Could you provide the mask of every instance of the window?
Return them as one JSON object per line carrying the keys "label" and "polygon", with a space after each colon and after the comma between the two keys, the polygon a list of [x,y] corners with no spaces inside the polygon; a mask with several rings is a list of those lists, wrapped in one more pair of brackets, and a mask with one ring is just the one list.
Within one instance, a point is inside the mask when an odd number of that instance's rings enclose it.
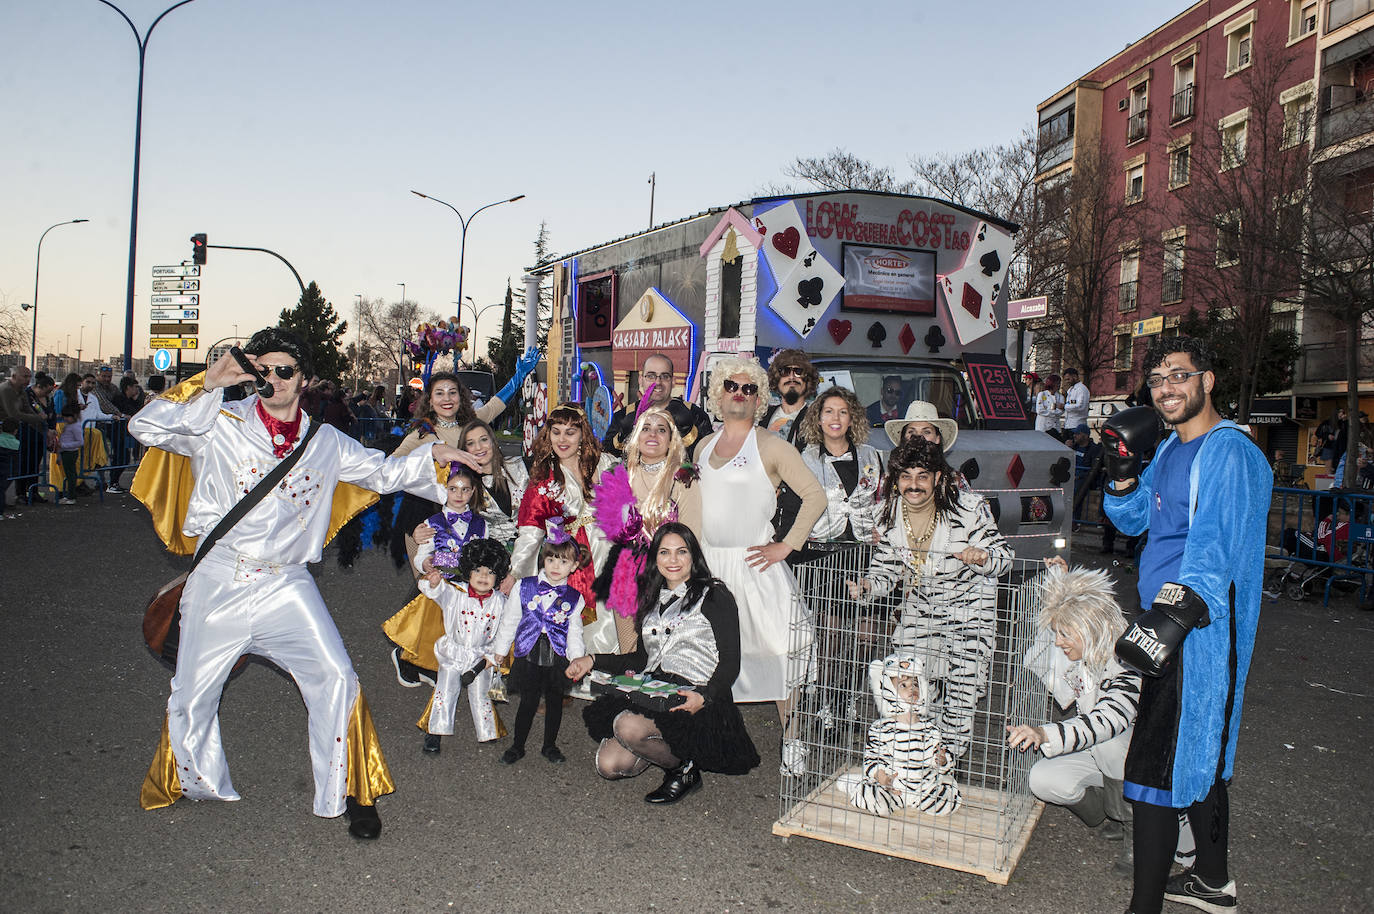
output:
{"label": "window", "polygon": [[1127,126],[1127,142],[1132,143],[1144,139],[1148,133],[1148,79],[1130,89],[1129,114]]}
{"label": "window", "polygon": [[1182,301],[1184,253],[1186,238],[1186,229],[1181,227],[1163,234],[1163,257],[1161,302],[1167,303]]}
{"label": "window", "polygon": [[612,270],[580,278],[577,284],[576,327],[576,344],[583,346],[605,346],[610,344],[613,325],[616,319],[616,276]]}
{"label": "window", "polygon": [[1317,15],[1317,0],[1290,0],[1290,25],[1289,40],[1292,41],[1315,32]]}
{"label": "window", "polygon": [[1190,56],[1174,65],[1174,89],[1171,104],[1171,123],[1176,123],[1192,117],[1195,112],[1195,56]]}
{"label": "window", "polygon": [[1326,30],[1328,34],[1335,29],[1340,27],[1369,12],[1374,8],[1374,3],[1369,0],[1329,0],[1327,5],[1326,24]]}
{"label": "window", "polygon": [[1115,373],[1115,385],[1117,390],[1124,390],[1128,388],[1131,370],[1134,363],[1133,340],[1129,328],[1125,331],[1114,335],[1115,347],[1113,365]]}
{"label": "window", "polygon": [[1249,108],[1247,108],[1219,120],[1219,127],[1221,146],[1221,169],[1225,170],[1239,166],[1245,162]]}
{"label": "window", "polygon": [[1145,173],[1145,157],[1141,156],[1126,163],[1125,199],[1127,203],[1135,203],[1143,200]]}
{"label": "window", "polygon": [[1042,149],[1047,148],[1072,137],[1074,130],[1074,108],[1069,108],[1068,110],[1058,113],[1041,122],[1039,126],[1039,142]]}
{"label": "window", "polygon": [[1254,15],[1253,11],[1227,25],[1224,29],[1227,39],[1226,77],[1250,66],[1252,59],[1252,46],[1254,31]]}
{"label": "window", "polygon": [[1345,213],[1352,217],[1362,217],[1367,220],[1374,212],[1374,166],[1346,174],[1341,178]]}
{"label": "window", "polygon": [[1218,216],[1216,224],[1217,232],[1217,267],[1223,267],[1235,265],[1240,259],[1239,249],[1241,237],[1241,220],[1238,211]]}
{"label": "window", "polygon": [[1185,186],[1190,182],[1191,153],[1191,134],[1186,137],[1173,141],[1169,147],[1169,189],[1174,189]]}
{"label": "window", "polygon": [[718,338],[727,339],[738,338],[740,331],[740,320],[742,289],[742,270],[744,257],[737,252],[733,261],[726,261],[722,257],[720,280],[720,305],[718,331]]}
{"label": "window", "polygon": [[1284,115],[1283,141],[1282,148],[1288,148],[1308,142],[1315,114],[1314,82],[1310,81],[1280,93],[1280,100]]}
{"label": "window", "polygon": [[1123,251],[1121,259],[1118,309],[1123,312],[1136,310],[1138,302],[1138,285],[1140,258],[1140,252],[1138,246]]}

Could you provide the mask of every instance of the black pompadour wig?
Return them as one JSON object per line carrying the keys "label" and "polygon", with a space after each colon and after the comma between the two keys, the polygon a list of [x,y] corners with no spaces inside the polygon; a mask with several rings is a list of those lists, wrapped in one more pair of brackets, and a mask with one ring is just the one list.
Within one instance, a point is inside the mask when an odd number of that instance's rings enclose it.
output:
{"label": "black pompadour wig", "polygon": [[293,358],[306,378],[314,377],[314,365],[310,345],[296,333],[279,327],[269,327],[255,332],[243,349],[246,354],[259,356],[272,352],[285,352]]}

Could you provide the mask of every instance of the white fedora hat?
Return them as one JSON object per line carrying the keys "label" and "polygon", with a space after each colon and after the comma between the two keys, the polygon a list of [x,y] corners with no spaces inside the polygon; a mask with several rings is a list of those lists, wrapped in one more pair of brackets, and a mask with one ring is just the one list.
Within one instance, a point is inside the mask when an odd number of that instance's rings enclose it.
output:
{"label": "white fedora hat", "polygon": [[911,422],[924,422],[935,426],[941,434],[942,451],[948,452],[953,445],[958,433],[958,426],[956,420],[939,417],[934,405],[926,401],[915,400],[911,402],[907,408],[904,418],[886,421],[884,425],[886,433],[895,446],[900,444],[904,428]]}

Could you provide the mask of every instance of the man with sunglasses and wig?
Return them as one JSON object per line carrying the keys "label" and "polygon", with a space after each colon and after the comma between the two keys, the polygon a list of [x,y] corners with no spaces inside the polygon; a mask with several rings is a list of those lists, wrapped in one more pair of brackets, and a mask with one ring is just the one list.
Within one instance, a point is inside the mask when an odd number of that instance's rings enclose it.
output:
{"label": "man with sunglasses and wig", "polygon": [[271,393],[226,402],[223,390],[254,378],[228,353],[203,373],[155,398],[130,420],[129,433],[151,449],[134,480],[133,492],[154,514],[154,525],[168,545],[182,552],[214,529],[236,504],[304,441],[304,450],[290,471],[209,549],[190,574],[180,600],[180,636],[161,742],[140,793],[143,808],[162,808],[183,797],[198,800],[238,800],[221,743],[218,715],[222,688],[237,660],[248,652],[261,655],[292,676],[306,705],[314,783],[314,814],[325,818],[348,814],[350,834],[363,839],[377,838],[382,828],[374,800],[394,787],[347,651],[306,565],[318,561],[328,536],[378,494],[404,489],[431,500],[443,499],[434,464],[460,460],[459,451],[441,443],[422,446],[403,458],[389,459],[324,423],[306,440],[313,421],[301,408],[301,394],[314,369],[308,344],[290,331],[272,327],[256,332],[245,347],[246,356],[271,385]]}
{"label": "man with sunglasses and wig", "polygon": [[[1257,630],[1272,474],[1263,453],[1238,425],[1222,418],[1210,400],[1215,381],[1210,354],[1199,340],[1183,336],[1155,339],[1143,363],[1153,408],[1137,407],[1112,415],[1104,425],[1105,462],[1112,481],[1106,492],[1104,510],[1118,529],[1129,536],[1150,532],[1140,559],[1138,591],[1143,611],[1116,645],[1124,663],[1145,673],[1137,721],[1126,761],[1124,794],[1133,803],[1134,883],[1130,913],[1159,914],[1164,898],[1214,913],[1236,910],[1236,885],[1228,873],[1229,783],[1232,773],[1246,680]],[[1179,837],[1179,813],[1185,814],[1196,843],[1195,865],[1170,879],[1169,871]],[[1140,459],[1159,435],[1159,418],[1174,426],[1142,473]]]}
{"label": "man with sunglasses and wig", "polygon": [[797,349],[781,349],[774,353],[769,363],[768,372],[769,391],[779,401],[768,406],[758,424],[802,449],[798,439],[801,421],[810,402],[815,398],[820,378],[819,372],[804,351]]}

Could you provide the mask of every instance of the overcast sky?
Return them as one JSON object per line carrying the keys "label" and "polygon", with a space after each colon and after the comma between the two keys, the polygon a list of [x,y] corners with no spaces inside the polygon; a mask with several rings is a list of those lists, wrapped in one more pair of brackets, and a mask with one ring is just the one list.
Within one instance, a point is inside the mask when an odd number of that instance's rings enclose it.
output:
{"label": "overcast sky", "polygon": [[[211,243],[268,247],[287,257],[350,320],[356,293],[395,301],[401,295],[448,315],[457,296],[459,222],[449,209],[409,194],[413,188],[446,200],[464,212],[523,192],[527,199],[485,211],[472,221],[463,288],[480,306],[501,301],[508,276],[517,288],[541,220],[547,221],[556,252],[570,251],[643,229],[649,223],[649,173],[658,174],[655,223],[745,199],[778,180],[790,159],[840,147],[908,175],[907,157],[1003,142],[1034,120],[1035,104],[1188,6],[1183,1],[1104,5],[1100,1],[864,4],[842,3],[464,2],[457,0],[197,0],[162,19],[148,43],[133,354],[146,355],[151,267],[188,259],[192,232],[207,231]],[[35,246],[46,226],[75,217],[91,222],[54,229],[43,244],[38,351],[82,348],[86,359],[122,351],[137,67],[136,39],[118,14],[95,0],[0,0],[0,94],[7,137],[0,154],[0,308],[33,299]],[[212,250],[202,278],[202,343],[271,323],[299,294],[289,271],[266,255]],[[116,0],[142,32],[174,0]],[[483,317],[482,336],[497,326],[495,309]]]}

